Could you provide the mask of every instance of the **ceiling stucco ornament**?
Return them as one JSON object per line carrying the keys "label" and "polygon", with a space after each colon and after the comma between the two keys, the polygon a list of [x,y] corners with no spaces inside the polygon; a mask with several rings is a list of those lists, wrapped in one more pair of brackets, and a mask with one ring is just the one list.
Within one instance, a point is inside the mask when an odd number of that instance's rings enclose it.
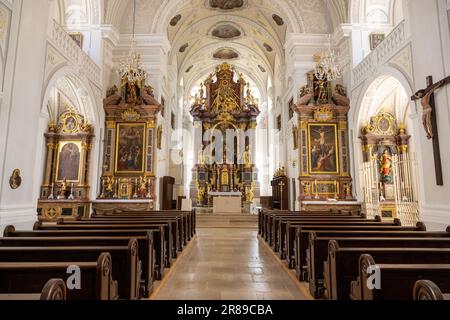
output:
{"label": "ceiling stucco ornament", "polygon": [[261,72],[265,73],[266,71],[266,70],[263,66],[259,65],[258,64],[258,68],[262,71]]}
{"label": "ceiling stucco ornament", "polygon": [[222,24],[217,26],[212,30],[211,35],[216,38],[225,39],[232,39],[240,37],[242,33],[238,28],[233,25],[229,23],[225,23],[227,24]]}
{"label": "ceiling stucco ornament", "polygon": [[221,49],[220,49],[213,54],[213,58],[217,59],[228,60],[235,59],[239,58],[239,54],[234,50],[230,48],[223,48]]}
{"label": "ceiling stucco ornament", "polygon": [[177,15],[171,19],[170,24],[172,26],[176,26],[181,19],[183,17],[179,14]]}
{"label": "ceiling stucco ornament", "polygon": [[272,17],[275,22],[278,26],[282,26],[284,25],[284,21],[283,18],[276,14],[273,14]]}
{"label": "ceiling stucco ornament", "polygon": [[265,43],[263,45],[266,50],[266,51],[271,52],[273,51],[273,49],[269,44]]}
{"label": "ceiling stucco ornament", "polygon": [[179,51],[180,53],[184,53],[189,46],[189,45],[190,44],[186,43],[180,47]]}
{"label": "ceiling stucco ornament", "polygon": [[188,67],[185,72],[188,73],[193,69],[194,65],[192,65]]}
{"label": "ceiling stucco ornament", "polygon": [[209,0],[209,6],[214,9],[227,10],[241,9],[244,5],[244,0]]}

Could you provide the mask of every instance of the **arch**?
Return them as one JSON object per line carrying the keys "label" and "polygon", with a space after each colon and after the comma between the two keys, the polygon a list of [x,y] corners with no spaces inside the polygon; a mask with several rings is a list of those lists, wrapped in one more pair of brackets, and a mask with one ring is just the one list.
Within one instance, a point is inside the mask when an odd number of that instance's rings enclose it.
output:
{"label": "arch", "polygon": [[102,12],[104,7],[104,0],[59,0],[58,3],[59,17],[61,25],[100,25],[104,20]]}
{"label": "arch", "polygon": [[[408,104],[402,112],[403,119],[397,119],[397,121],[405,121],[407,132],[411,135],[410,144],[410,148],[412,152],[416,153],[418,165],[417,167],[420,171],[422,162],[421,153],[416,151],[420,150],[420,121],[417,120],[418,115],[414,104],[409,99],[414,93],[411,80],[396,68],[388,66],[383,66],[370,78],[366,80],[362,87],[361,93],[358,97],[354,97],[356,102],[352,104],[353,114],[349,116],[350,128],[353,128],[350,145],[352,154],[354,155],[352,159],[353,177],[355,181],[355,186],[361,186],[360,176],[358,171],[360,166],[363,162],[363,156],[361,146],[361,142],[359,138],[360,131],[366,119],[376,115],[370,113],[370,101],[371,103],[370,91],[384,81],[389,81],[393,79],[398,83],[406,96]],[[419,171],[417,178],[419,185],[423,185],[424,178],[423,173]]]}
{"label": "arch", "polygon": [[[89,180],[91,185],[90,198],[95,199],[97,196],[97,192],[99,187],[97,178],[101,172],[100,164],[97,159],[101,159],[101,138],[104,126],[104,117],[100,111],[102,107],[99,100],[96,95],[87,78],[79,74],[76,67],[68,66],[63,66],[53,73],[44,84],[44,91],[41,104],[40,130],[37,134],[37,145],[44,147],[45,143],[44,134],[47,129],[48,121],[53,120],[47,109],[47,105],[52,91],[57,85],[58,81],[65,79],[71,84],[70,86],[76,96],[79,108],[79,112],[93,125],[94,130],[94,134],[97,138],[93,140],[92,150],[90,155],[92,164],[89,175]],[[36,163],[42,164],[36,172],[36,181],[42,181],[44,157],[42,150],[38,149],[36,157]]]}
{"label": "arch", "polygon": [[[364,24],[371,23],[367,21],[367,17],[371,11],[381,11],[387,15],[387,19],[386,23],[382,22],[382,24],[389,24],[393,26],[397,23],[399,23],[402,19],[398,17],[403,15],[403,12],[397,12],[403,9],[403,4],[404,0],[387,0],[377,1],[372,3],[373,0],[352,0],[348,8],[349,12],[348,13],[350,23],[355,24]],[[389,10],[387,13],[385,9]],[[369,5],[372,9],[368,8]]]}

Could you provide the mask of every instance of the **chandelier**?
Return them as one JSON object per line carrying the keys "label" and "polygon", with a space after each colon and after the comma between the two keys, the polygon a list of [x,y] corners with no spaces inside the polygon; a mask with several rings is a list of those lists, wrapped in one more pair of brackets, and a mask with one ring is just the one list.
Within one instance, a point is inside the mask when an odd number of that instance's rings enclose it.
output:
{"label": "chandelier", "polygon": [[136,52],[135,30],[136,18],[136,0],[134,0],[133,11],[133,31],[132,42],[129,54],[129,56],[120,60],[120,64],[119,66],[118,73],[122,80],[126,80],[130,83],[134,83],[143,82],[147,77],[147,73],[141,63],[141,55]]}
{"label": "chandelier", "polygon": [[328,52],[323,52],[317,55],[316,58],[317,59],[315,68],[314,75],[319,81],[334,81],[343,77],[343,67],[339,64],[337,54],[331,49],[331,45]]}

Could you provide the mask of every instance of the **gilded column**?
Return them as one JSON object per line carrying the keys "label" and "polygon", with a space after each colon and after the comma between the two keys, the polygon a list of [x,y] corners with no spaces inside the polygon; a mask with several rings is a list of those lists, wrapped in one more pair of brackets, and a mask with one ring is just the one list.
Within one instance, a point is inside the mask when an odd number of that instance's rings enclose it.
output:
{"label": "gilded column", "polygon": [[46,165],[44,181],[44,187],[50,187],[54,179],[52,175],[52,165],[55,161],[56,149],[56,145],[53,141],[49,141],[47,144],[47,154]]}

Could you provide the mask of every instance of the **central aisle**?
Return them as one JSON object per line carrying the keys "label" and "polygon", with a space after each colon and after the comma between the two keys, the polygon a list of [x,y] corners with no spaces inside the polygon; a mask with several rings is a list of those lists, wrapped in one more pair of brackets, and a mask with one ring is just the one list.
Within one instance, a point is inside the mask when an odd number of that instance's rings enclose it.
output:
{"label": "central aisle", "polygon": [[180,257],[172,271],[157,290],[152,298],[158,300],[299,300],[310,299],[305,290],[288,272],[281,264],[265,244],[259,241],[257,230],[233,228],[224,228],[220,229],[207,228],[198,230],[197,236],[186,250],[185,254]]}

